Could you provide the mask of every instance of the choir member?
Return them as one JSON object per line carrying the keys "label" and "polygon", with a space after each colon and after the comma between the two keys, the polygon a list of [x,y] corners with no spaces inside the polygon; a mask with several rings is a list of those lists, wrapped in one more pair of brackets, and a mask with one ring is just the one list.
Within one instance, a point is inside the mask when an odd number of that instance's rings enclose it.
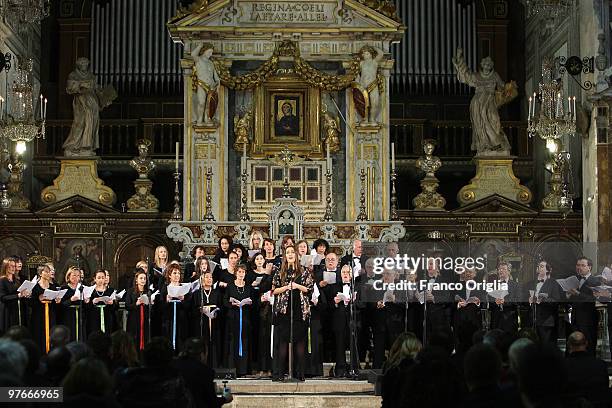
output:
{"label": "choir member", "polygon": [[305,375],[309,377],[323,377],[323,342],[321,318],[328,310],[328,301],[325,292],[319,287],[316,281],[313,284],[313,293],[309,296],[310,310],[308,341],[305,359]]}
{"label": "choir member", "polygon": [[182,295],[178,297],[174,297],[169,294],[169,287],[180,287],[182,275],[179,263],[171,262],[165,272],[165,284],[160,291],[160,298],[162,318],[162,332],[166,338],[170,339],[174,349],[179,350],[183,342],[187,339],[189,330],[188,321],[188,316],[190,305],[190,294]]}
{"label": "choir member", "polygon": [[[368,296],[363,300],[357,300],[361,303],[364,301],[372,305],[371,318],[373,322],[373,346],[374,344],[372,369],[382,369],[385,356],[385,350],[389,350],[396,339],[403,331],[403,323],[405,299],[403,291],[393,290],[388,289],[386,290],[374,290],[370,292],[367,290],[359,290],[358,296]],[[396,270],[392,269],[385,269],[382,274],[382,284],[391,284],[397,282],[398,278],[398,274]],[[374,289],[372,285],[366,283],[365,287]],[[366,271],[368,267],[369,259],[366,263]]]}
{"label": "choir member", "polygon": [[62,324],[70,329],[71,340],[76,341],[83,341],[84,337],[84,327],[83,325],[85,318],[83,311],[84,300],[82,296],[83,287],[81,281],[82,271],[75,266],[70,266],[65,275],[66,283],[61,289],[68,289],[62,298],[60,320]]}
{"label": "choir member", "polygon": [[263,236],[261,232],[256,230],[254,230],[251,234],[250,238],[249,239],[249,250],[259,250],[259,251],[263,250]]}
{"label": "choir member", "polygon": [[529,303],[531,308],[536,332],[540,341],[546,343],[557,344],[558,303],[561,299],[562,295],[562,290],[557,281],[551,278],[552,269],[550,265],[546,260],[541,260],[536,268],[537,276],[537,280],[529,283],[525,289],[529,296]]}
{"label": "choir member", "polygon": [[488,297],[494,299],[490,302],[491,314],[491,329],[500,329],[515,335],[518,331],[518,302],[520,299],[520,288],[519,284],[511,279],[511,264],[503,261],[498,263],[497,270],[499,283],[506,283],[508,287],[508,293],[503,299]]}
{"label": "choir member", "polygon": [[473,334],[477,331],[482,329],[482,323],[481,304],[486,301],[487,292],[480,290],[474,290],[469,282],[475,282],[476,272],[474,269],[465,269],[460,275],[461,289],[454,291],[454,297],[455,309],[453,315],[453,321],[455,340],[455,347],[457,352],[466,353],[471,346]]}
{"label": "choir member", "polygon": [[318,270],[325,267],[325,257],[329,251],[329,243],[324,239],[316,239],[313,244],[313,251],[322,258],[319,264],[313,266],[315,270]]}
{"label": "choir member", "polygon": [[[253,257],[252,264],[252,272],[248,276],[247,283],[257,290],[260,295],[253,298],[252,327],[255,332],[253,338],[252,346],[253,354],[257,362],[258,376],[263,377],[270,376],[271,366],[271,337],[272,309],[270,303],[270,293],[272,286],[272,273],[273,265],[266,262],[264,255],[260,252]],[[259,278],[260,282],[256,283]]]}
{"label": "choir member", "polygon": [[251,357],[250,354],[250,344],[251,337],[250,316],[253,296],[257,296],[257,291],[248,285],[245,280],[246,274],[246,266],[242,264],[236,267],[235,280],[228,284],[225,294],[224,303],[228,310],[227,321],[230,337],[230,367],[236,369],[236,374],[238,377],[243,376],[249,373]]}
{"label": "choir member", "polygon": [[294,351],[293,368],[295,372],[289,374],[300,380],[304,380],[305,370],[305,356],[307,337],[307,326],[310,315],[310,303],[309,294],[313,287],[313,278],[311,273],[303,270],[297,257],[296,249],[292,246],[287,246],[284,251],[283,262],[279,271],[274,275],[272,287],[275,298],[274,304],[275,326],[279,329],[274,332],[278,337],[278,357],[280,365],[278,374],[282,375],[286,372],[289,343],[293,344]]}
{"label": "choir member", "polygon": [[50,332],[56,321],[56,304],[61,302],[61,298],[57,298],[55,302],[51,301],[44,297],[45,290],[58,290],[57,286],[52,280],[52,272],[54,268],[53,264],[49,263],[38,267],[37,272],[39,280],[32,290],[31,297],[31,318],[30,331],[34,340],[41,350],[48,352],[50,347]]}
{"label": "choir member", "polygon": [[357,277],[361,272],[362,267],[364,267],[367,257],[363,253],[363,246],[361,240],[354,240],[352,248],[352,253],[348,254],[341,258],[340,262],[340,266],[348,265],[352,268],[352,273]]}
{"label": "choir member", "polygon": [[110,334],[114,331],[115,323],[114,317],[116,309],[115,302],[109,297],[113,294],[113,289],[106,285],[107,279],[106,271],[102,270],[96,270],[94,277],[95,286],[90,297],[85,299],[87,336],[95,332],[99,331]]}
{"label": "choir member", "polygon": [[597,333],[599,318],[595,303],[595,298],[592,287],[600,286],[600,281],[591,274],[593,262],[588,258],[584,257],[579,257],[576,263],[576,271],[579,282],[579,289],[569,289],[566,294],[572,308],[571,318],[572,330],[582,332],[585,336],[587,340],[587,350],[590,354],[595,355],[597,340]]}
{"label": "choir member", "polygon": [[[352,370],[357,367],[358,360],[357,351],[355,347],[355,339],[352,338],[351,317],[351,303],[354,299],[351,283],[352,275],[350,265],[344,265],[341,270],[341,282],[330,285],[330,291],[333,297],[331,298],[330,305],[333,315],[332,320],[333,330],[335,337],[335,363],[334,373],[336,377],[343,377],[349,375]],[[350,346],[351,366],[347,370],[346,355],[347,341]]]}
{"label": "choir member", "polygon": [[191,252],[191,258],[194,260],[191,262],[186,262],[184,269],[184,275],[183,280],[186,282],[192,282],[197,281],[200,275],[198,272],[196,265],[197,262],[200,257],[204,257],[205,253],[205,248],[201,245],[196,245]]}
{"label": "choir member", "polygon": [[[374,290],[372,285],[374,280],[379,278],[374,273],[374,260],[371,258],[365,261],[363,273],[355,278],[355,285],[358,296],[358,300],[356,307],[359,315],[358,348],[360,357],[360,361],[366,361],[366,356],[369,351],[372,358],[373,351],[371,347],[373,343],[376,329],[377,310],[377,301],[382,299],[382,294]],[[382,343],[383,356],[384,358],[384,340]],[[383,321],[383,332],[385,327]],[[370,358],[370,363],[374,359]],[[382,368],[380,366],[373,368]]]}
{"label": "choir member", "polygon": [[229,253],[233,244],[232,238],[228,236],[224,236],[219,239],[218,243],[218,247],[212,260],[214,263],[219,264],[221,258],[228,258]]}
{"label": "choir member", "polygon": [[239,260],[239,255],[233,251],[228,254],[228,265],[227,269],[222,269],[219,278],[218,277],[220,287],[225,288],[232,282],[233,282],[235,278],[235,274],[238,266]]}
{"label": "choir member", "polygon": [[295,244],[294,239],[292,235],[284,235],[281,241],[281,251],[284,251],[288,246],[292,246],[295,247]]}
{"label": "choir member", "polygon": [[30,292],[18,292],[17,289],[22,284],[17,271],[15,258],[4,258],[0,267],[0,335],[4,334],[10,327],[15,325],[24,326],[26,322],[26,315],[27,309],[25,300],[30,296]]}
{"label": "choir member", "polygon": [[[314,278],[319,288],[324,293],[326,301],[330,302],[335,295],[335,293],[331,294],[331,286],[328,282],[324,280],[324,272],[328,272],[336,274],[336,281],[340,281],[340,272],[338,268],[338,255],[332,251],[326,254],[323,267],[316,271],[315,269]],[[322,327],[323,353],[323,357],[325,361],[332,361],[335,357],[334,351],[333,317],[332,313],[325,313],[319,317]]]}
{"label": "choir member", "polygon": [[213,287],[213,278],[212,271],[207,269],[208,261],[204,256],[198,261],[206,266],[200,275],[200,287],[192,295],[192,316],[197,317],[191,319],[191,336],[201,338],[206,343],[208,352],[207,357],[207,365],[212,368],[218,368],[222,360],[221,352],[223,352],[221,330],[221,325],[219,324],[220,312],[223,305],[223,300],[222,295],[219,289]]}
{"label": "choir member", "polygon": [[149,283],[154,285],[154,290],[160,289],[164,284],[164,279],[165,271],[169,263],[168,258],[168,251],[166,247],[162,246],[158,246],[155,250],[154,257],[154,262],[150,265],[148,269],[149,277]]}
{"label": "choir member", "polygon": [[263,252],[267,263],[272,263],[275,268],[274,273],[280,267],[281,263],[281,257],[276,255],[275,242],[271,239],[265,237],[263,245]]}
{"label": "choir member", "polygon": [[236,253],[238,256],[238,263],[242,264],[248,267],[248,260],[249,262],[248,252],[244,246],[242,244],[238,243],[234,243],[232,247],[232,251]]}
{"label": "choir member", "polygon": [[447,271],[441,270],[441,257],[429,257],[427,260],[427,266],[423,279],[427,281],[428,285],[432,285],[431,290],[427,289],[423,295],[426,302],[424,309],[426,316],[426,331],[423,343],[427,345],[427,339],[434,333],[446,333],[450,332],[452,311],[450,304],[452,297],[447,290],[437,290],[437,284],[446,284],[450,283],[452,279]]}
{"label": "choir member", "polygon": [[[304,264],[302,262],[302,257],[306,255],[310,255],[308,242],[305,240],[299,240],[297,244],[297,256],[298,262],[300,262],[304,268]],[[313,266],[312,264],[307,266],[307,270],[308,269],[311,274],[313,271]]]}
{"label": "choir member", "polygon": [[26,281],[24,280],[29,280],[29,270],[27,269],[23,270],[24,261],[23,263],[23,258],[17,255],[13,255],[12,257],[15,261],[15,269],[16,267],[15,273],[21,282]]}
{"label": "choir member", "polygon": [[134,277],[134,281],[132,287],[127,291],[125,301],[125,306],[128,312],[127,321],[127,332],[131,334],[135,341],[137,349],[142,352],[149,338],[150,299],[149,298],[152,294],[150,290],[147,286],[147,272],[141,268],[137,268]]}

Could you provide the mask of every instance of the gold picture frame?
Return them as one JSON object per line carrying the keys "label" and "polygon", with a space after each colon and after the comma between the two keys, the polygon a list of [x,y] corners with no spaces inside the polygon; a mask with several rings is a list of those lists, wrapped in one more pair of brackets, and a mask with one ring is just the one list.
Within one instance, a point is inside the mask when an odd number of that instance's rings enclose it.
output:
{"label": "gold picture frame", "polygon": [[273,77],[255,90],[255,127],[254,142],[251,148],[251,157],[258,158],[263,158],[277,154],[286,146],[297,155],[313,158],[323,158],[323,151],[320,140],[320,89],[310,87],[298,78],[294,76]]}

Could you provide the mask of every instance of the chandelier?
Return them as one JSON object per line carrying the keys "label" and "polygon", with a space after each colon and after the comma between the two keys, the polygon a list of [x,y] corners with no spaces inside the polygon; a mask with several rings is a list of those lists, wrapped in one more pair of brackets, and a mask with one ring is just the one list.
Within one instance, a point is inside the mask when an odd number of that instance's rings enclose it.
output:
{"label": "chandelier", "polygon": [[34,103],[32,82],[33,64],[32,59],[26,58],[20,58],[18,63],[17,74],[12,86],[7,92],[6,99],[0,95],[0,137],[12,142],[16,143],[16,153],[20,155],[24,153],[26,149],[26,144],[37,138],[44,138],[45,134],[45,124],[47,105],[47,99],[40,95],[38,110],[38,115],[36,112],[36,107]]}
{"label": "chandelier", "polygon": [[25,24],[30,24],[37,23],[49,16],[50,10],[51,0],[0,0],[0,16],[19,29],[25,29]]}
{"label": "chandelier", "polygon": [[557,151],[558,141],[564,137],[574,135],[576,131],[576,97],[568,97],[566,101],[563,95],[563,85],[561,81],[552,79],[553,65],[551,59],[545,59],[542,68],[542,76],[543,80],[538,87],[540,92],[534,92],[533,96],[529,98],[528,126],[527,130],[530,137],[537,135],[546,142],[547,148],[553,153]]}
{"label": "chandelier", "polygon": [[573,3],[573,0],[525,0],[527,15],[528,18],[535,17],[539,17],[545,21],[547,28],[553,27],[558,21],[567,15],[569,10]]}

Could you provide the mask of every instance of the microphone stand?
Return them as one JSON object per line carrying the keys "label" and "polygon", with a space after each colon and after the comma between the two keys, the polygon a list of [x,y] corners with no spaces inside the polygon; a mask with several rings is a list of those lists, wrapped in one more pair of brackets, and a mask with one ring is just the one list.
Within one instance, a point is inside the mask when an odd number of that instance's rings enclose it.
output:
{"label": "microphone stand", "polygon": [[405,273],[405,277],[404,294],[405,298],[404,303],[405,303],[404,324],[404,333],[408,333],[408,310],[409,306],[408,293],[408,283],[409,281],[407,276]]}
{"label": "microphone stand", "polygon": [[350,323],[349,353],[350,363],[350,368],[348,372],[349,377],[355,380],[357,380],[359,376],[359,355],[357,345],[356,320],[355,307],[355,274],[353,273],[354,269],[354,260],[351,256],[351,284],[349,309],[350,317],[349,321]]}
{"label": "microphone stand", "polygon": [[[147,267],[147,292],[148,302],[147,323],[148,323],[147,330],[147,341],[151,339],[151,315],[153,304],[151,285],[150,273],[155,274],[151,267],[148,255],[146,259]],[[151,269],[151,271],[148,270]]]}

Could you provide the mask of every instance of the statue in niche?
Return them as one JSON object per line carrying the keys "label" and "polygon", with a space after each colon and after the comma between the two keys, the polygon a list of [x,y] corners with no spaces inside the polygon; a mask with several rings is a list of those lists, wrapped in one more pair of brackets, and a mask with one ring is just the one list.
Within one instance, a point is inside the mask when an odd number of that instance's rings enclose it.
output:
{"label": "statue in niche", "polygon": [[208,43],[200,43],[191,52],[195,65],[192,75],[192,90],[196,93],[195,114],[197,125],[208,124],[212,124],[218,104],[218,96],[217,89],[220,83],[220,78],[211,59],[214,50],[212,44]]}
{"label": "statue in niche", "polygon": [[326,106],[324,104],[322,111],[323,118],[322,123],[323,124],[324,136],[323,140],[330,154],[334,154],[340,151],[340,138],[339,140],[340,131],[337,118],[331,115],[328,111]]}
{"label": "statue in niche", "polygon": [[379,64],[384,56],[384,52],[380,49],[369,46],[365,46],[360,51],[361,62],[360,63],[360,72],[353,85],[353,97],[356,108],[359,114],[365,122],[371,124],[376,123],[380,109],[380,95],[384,88],[384,81],[382,77],[379,73]]}
{"label": "statue in niche", "polygon": [[95,156],[95,151],[99,146],[99,115],[101,110],[110,105],[117,96],[115,89],[109,85],[103,88],[96,86],[96,77],[89,69],[90,63],[88,59],[83,57],[77,60],[75,70],[69,74],[66,91],[69,95],[74,95],[73,104],[73,113],[74,117],[69,136],[63,144],[65,156]]}
{"label": "statue in niche", "polygon": [[244,145],[246,144],[248,150],[249,140],[250,135],[251,137],[253,118],[253,113],[251,108],[245,110],[241,117],[238,113],[234,117],[234,127],[235,141],[233,146],[236,151],[242,151]]}
{"label": "statue in niche", "polygon": [[278,225],[279,225],[278,229],[279,235],[294,235],[294,225],[295,219],[292,213],[288,210],[284,210],[281,214],[278,221]]}
{"label": "statue in niche", "polygon": [[434,139],[425,139],[423,142],[423,149],[425,156],[418,158],[415,164],[417,168],[421,169],[422,171],[426,173],[426,177],[435,177],[435,173],[442,165],[441,161],[438,157],[433,155],[436,143]]}
{"label": "statue in niche", "polygon": [[148,152],[151,141],[147,139],[140,139],[138,142],[138,146],[139,156],[132,159],[129,165],[136,170],[139,174],[139,178],[146,179],[148,175],[155,167],[155,163],[148,156]]}
{"label": "statue in niche", "polygon": [[472,138],[471,149],[477,151],[476,156],[510,156],[510,145],[507,138],[502,129],[498,111],[499,107],[511,101],[518,94],[516,83],[512,82],[505,84],[495,70],[493,60],[489,57],[483,58],[480,64],[480,71],[475,73],[469,70],[464,59],[463,51],[460,47],[452,61],[457,70],[457,79],[461,82],[475,88],[476,92],[471,101],[470,108],[470,115],[472,127]]}

